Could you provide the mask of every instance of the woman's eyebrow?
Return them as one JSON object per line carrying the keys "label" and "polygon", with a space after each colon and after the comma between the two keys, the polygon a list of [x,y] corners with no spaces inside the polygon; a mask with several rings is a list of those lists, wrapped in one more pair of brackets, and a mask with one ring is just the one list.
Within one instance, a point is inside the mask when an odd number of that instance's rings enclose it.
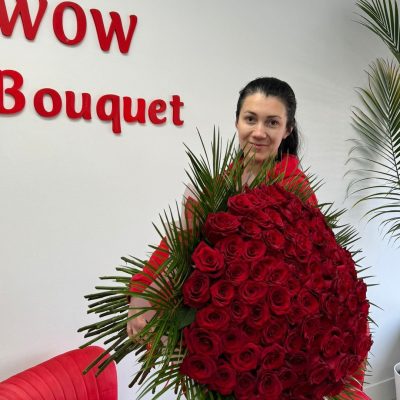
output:
{"label": "woman's eyebrow", "polygon": [[[245,110],[244,113],[250,114],[256,116],[257,116],[257,113],[254,112],[249,110]],[[277,118],[281,119],[281,116],[277,115],[268,115],[267,118]]]}

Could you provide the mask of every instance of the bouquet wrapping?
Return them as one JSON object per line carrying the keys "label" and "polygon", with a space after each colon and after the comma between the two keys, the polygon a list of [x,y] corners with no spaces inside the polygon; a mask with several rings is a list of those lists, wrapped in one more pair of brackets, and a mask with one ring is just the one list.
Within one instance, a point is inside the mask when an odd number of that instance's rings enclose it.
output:
{"label": "bouquet wrapping", "polygon": [[[119,286],[97,286],[99,292],[87,296],[90,301],[89,312],[99,314],[103,320],[80,329],[92,338],[85,346],[103,338],[111,355],[100,364],[100,372],[113,360],[118,361],[133,350],[138,355],[141,367],[131,384],[142,384],[140,397],[151,391],[156,399],[169,389],[174,389],[178,399],[297,399],[357,399],[360,392],[359,376],[365,366],[365,360],[372,343],[368,325],[369,302],[366,298],[367,285],[359,275],[364,271],[354,259],[360,251],[351,249],[357,237],[353,228],[337,223],[343,211],[334,211],[331,204],[318,207],[308,200],[312,194],[308,181],[302,174],[288,174],[281,162],[278,168],[274,160],[267,160],[251,184],[242,184],[242,178],[246,165],[242,154],[234,150],[233,140],[223,151],[220,137],[214,137],[211,156],[198,157],[188,150],[191,166],[188,175],[197,197],[177,220],[172,210],[161,217],[162,229],[157,229],[169,248],[161,251],[161,266],[156,266],[134,257],[123,258],[127,265],[116,268],[129,276],[103,277],[117,282]],[[149,311],[154,315],[146,326],[134,340],[127,336],[125,327],[128,320]],[[135,314],[128,317],[126,295],[148,300],[149,306],[135,310]],[[142,291],[132,290],[130,277],[133,273],[151,283]],[[88,368],[102,360],[100,356]]]}

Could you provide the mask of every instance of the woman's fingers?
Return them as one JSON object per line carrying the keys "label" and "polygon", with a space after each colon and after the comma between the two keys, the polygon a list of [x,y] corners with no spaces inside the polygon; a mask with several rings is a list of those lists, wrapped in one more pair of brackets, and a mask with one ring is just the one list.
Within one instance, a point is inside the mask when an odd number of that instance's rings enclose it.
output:
{"label": "woman's fingers", "polygon": [[148,301],[140,298],[136,298],[132,297],[130,301],[128,313],[128,318],[132,317],[132,318],[127,321],[127,333],[130,338],[134,340],[135,336],[137,336],[144,328],[146,326],[149,319],[148,312],[139,315],[135,317],[132,316],[140,312],[141,307],[148,307],[149,305]]}

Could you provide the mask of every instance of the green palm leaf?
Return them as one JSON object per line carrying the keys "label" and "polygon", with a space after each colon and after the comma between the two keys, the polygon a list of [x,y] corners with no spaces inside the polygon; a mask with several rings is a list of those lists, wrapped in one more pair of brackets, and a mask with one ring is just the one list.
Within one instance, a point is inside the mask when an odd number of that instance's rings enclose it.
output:
{"label": "green palm leaf", "polygon": [[349,186],[349,193],[364,196],[356,203],[368,201],[379,201],[376,206],[367,212],[370,219],[380,217],[384,218],[381,223],[386,235],[390,235],[396,242],[400,237],[400,67],[393,62],[378,59],[372,66],[368,74],[369,84],[367,89],[357,89],[364,108],[355,107],[352,116],[353,125],[359,136],[357,139],[352,140],[353,146],[349,153],[349,160],[354,167],[348,172],[355,176]]}
{"label": "green palm leaf", "polygon": [[357,5],[364,13],[364,15],[360,15],[361,19],[360,23],[379,36],[385,43],[399,62],[400,62],[400,32],[398,6],[396,0],[358,0]]}

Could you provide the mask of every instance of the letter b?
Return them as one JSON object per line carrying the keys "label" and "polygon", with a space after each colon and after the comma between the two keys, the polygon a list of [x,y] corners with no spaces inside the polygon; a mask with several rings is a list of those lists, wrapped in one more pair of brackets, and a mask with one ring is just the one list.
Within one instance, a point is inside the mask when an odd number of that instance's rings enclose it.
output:
{"label": "letter b", "polygon": [[[20,90],[23,84],[23,79],[22,75],[18,72],[13,70],[0,70],[0,114],[14,114],[22,111],[25,105],[25,97]],[[14,105],[10,108],[6,108],[4,104],[4,99],[5,95],[11,96],[14,100]],[[4,88],[4,78],[10,78],[13,82],[12,86],[8,88]]]}

